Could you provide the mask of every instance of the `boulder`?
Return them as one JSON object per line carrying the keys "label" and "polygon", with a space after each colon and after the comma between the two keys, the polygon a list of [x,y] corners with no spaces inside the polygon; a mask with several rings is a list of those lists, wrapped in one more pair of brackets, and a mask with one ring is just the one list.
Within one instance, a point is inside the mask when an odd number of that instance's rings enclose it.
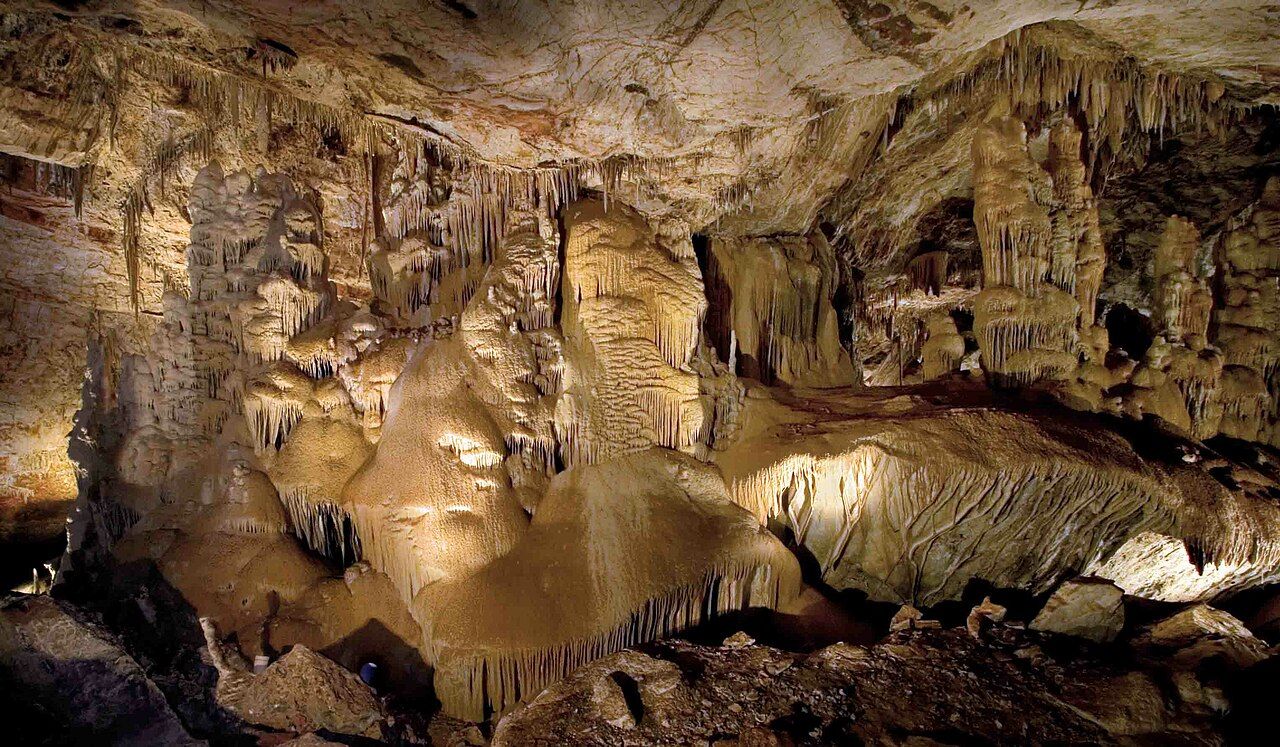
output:
{"label": "boulder", "polygon": [[910,605],[902,605],[897,611],[890,622],[890,632],[917,629],[935,629],[940,627],[941,623],[936,620],[925,620],[923,612]]}
{"label": "boulder", "polygon": [[190,737],[154,682],[111,635],[77,611],[73,606],[46,596],[17,595],[0,600],[0,712],[23,713],[23,718],[6,720],[4,742],[12,744],[195,745],[205,743]]}
{"label": "boulder", "polygon": [[661,714],[666,703],[681,684],[681,674],[674,664],[654,659],[638,652],[629,651],[618,654],[607,672],[602,672],[595,678],[591,688],[591,706],[605,722],[620,729],[635,729],[648,714]]}
{"label": "boulder", "polygon": [[1176,668],[1191,669],[1210,659],[1214,659],[1233,667],[1244,669],[1267,658],[1267,645],[1251,633],[1241,621],[1228,613],[1205,604],[1197,604],[1152,625],[1135,640],[1135,645],[1145,656],[1162,660]]}
{"label": "boulder", "polygon": [[980,636],[983,629],[990,624],[1002,622],[1007,614],[1006,608],[992,602],[990,597],[986,597],[981,604],[973,607],[966,620],[966,627],[969,633],[976,638]]}
{"label": "boulder", "polygon": [[386,736],[388,729],[387,714],[375,693],[354,674],[304,646],[297,645],[248,684],[233,708],[245,721],[262,726],[301,734],[323,729],[338,734],[379,738]]}
{"label": "boulder", "polygon": [[1058,633],[1083,638],[1097,642],[1109,642],[1115,639],[1123,628],[1125,619],[1123,603],[1123,591],[1111,582],[1098,579],[1079,579],[1066,582],[1056,590],[1029,626],[1034,630]]}

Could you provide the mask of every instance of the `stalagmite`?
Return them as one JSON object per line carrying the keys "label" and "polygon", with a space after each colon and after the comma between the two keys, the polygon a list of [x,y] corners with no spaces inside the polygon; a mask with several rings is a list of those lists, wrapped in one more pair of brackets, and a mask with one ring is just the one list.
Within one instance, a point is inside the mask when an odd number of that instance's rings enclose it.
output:
{"label": "stalagmite", "polygon": [[514,494],[504,467],[485,459],[469,465],[450,445],[463,438],[473,448],[500,454],[505,451],[498,424],[467,384],[472,372],[462,339],[457,336],[420,342],[391,393],[376,452],[344,488],[341,506],[350,514],[360,540],[362,557],[390,577],[407,602],[424,586],[441,578],[466,575],[506,552],[523,532],[527,521]]}
{"label": "stalagmite", "polygon": [[1051,213],[1051,259],[1050,276],[1053,282],[1065,291],[1073,293],[1080,306],[1080,326],[1083,330],[1094,324],[1099,291],[1102,284],[1106,258],[1098,214],[1082,148],[1082,134],[1071,118],[1065,118],[1050,129],[1048,147],[1048,168],[1052,180],[1054,209]]}
{"label": "stalagmite", "polygon": [[699,351],[700,326],[706,307],[699,270],[690,250],[675,256],[660,246],[651,229],[633,212],[616,204],[606,210],[600,202],[582,201],[567,208],[565,250],[562,286],[565,373],[562,394],[555,411],[556,435],[565,465],[597,461],[615,454],[655,445],[691,451],[703,435],[707,404],[700,399],[699,376],[690,368]]}
{"label": "stalagmite", "polygon": [[1221,236],[1217,250],[1217,260],[1222,276],[1220,281],[1222,306],[1212,311],[1216,332],[1215,344],[1221,349],[1224,368],[1219,396],[1223,409],[1221,430],[1224,435],[1275,444],[1280,443],[1280,430],[1275,427],[1280,410],[1275,378],[1280,369],[1280,341],[1277,336],[1280,325],[1280,295],[1275,280],[1280,274],[1280,177],[1269,180],[1259,201],[1233,220]]}
{"label": "stalagmite", "polygon": [[1197,350],[1204,346],[1207,335],[1212,299],[1206,280],[1200,273],[1197,259],[1200,237],[1194,225],[1178,216],[1173,216],[1168,219],[1154,258],[1154,276],[1156,281],[1159,322],[1170,341],[1179,342]]}
{"label": "stalagmite", "polygon": [[436,693],[449,712],[480,719],[487,711],[502,712],[583,663],[625,647],[690,627],[713,615],[750,606],[778,607],[798,590],[799,570],[796,560],[746,512],[731,503],[716,469],[671,450],[651,449],[572,468],[554,479],[527,533],[511,552],[468,579],[452,579],[426,587],[415,602],[415,610],[423,621],[436,669]]}
{"label": "stalagmite", "polygon": [[1060,378],[1075,368],[1079,306],[1073,297],[1051,286],[1042,286],[1039,297],[1028,296],[1013,288],[1000,286],[983,290],[974,300],[974,328],[983,357],[984,369],[990,372],[997,383],[1028,386],[1042,378]]}
{"label": "stalagmite", "polygon": [[965,352],[965,343],[963,337],[958,333],[955,322],[949,314],[935,314],[927,323],[928,337],[922,347],[923,370],[922,374],[925,381],[938,378],[958,369]]}

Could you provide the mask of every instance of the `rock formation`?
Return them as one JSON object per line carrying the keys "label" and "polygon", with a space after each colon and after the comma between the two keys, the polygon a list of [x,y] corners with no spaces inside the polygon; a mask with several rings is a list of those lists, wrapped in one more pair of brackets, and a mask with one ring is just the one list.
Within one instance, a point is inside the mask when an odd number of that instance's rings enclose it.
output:
{"label": "rock formation", "polygon": [[[330,739],[515,743],[945,741],[1224,741],[1245,730],[1249,682],[1271,670],[1270,652],[1229,611],[1271,636],[1280,563],[1280,176],[1273,8],[1265,3],[904,2],[484,3],[134,3],[0,3],[0,577],[17,591],[0,616],[0,665],[51,742],[97,730],[104,740],[319,742]],[[79,671],[119,709],[87,705]]]}

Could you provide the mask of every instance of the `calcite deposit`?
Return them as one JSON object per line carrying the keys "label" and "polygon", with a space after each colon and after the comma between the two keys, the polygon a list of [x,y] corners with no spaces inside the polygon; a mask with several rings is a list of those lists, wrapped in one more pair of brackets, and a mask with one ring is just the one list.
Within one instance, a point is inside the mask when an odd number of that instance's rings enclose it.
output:
{"label": "calcite deposit", "polygon": [[1272,674],[1280,545],[1280,12],[1268,2],[711,0],[678,3],[445,0],[333,2],[0,2],[0,581],[0,686],[0,696],[35,714],[20,735],[31,742],[564,744],[697,744],[1230,742],[1255,728],[1257,683]]}

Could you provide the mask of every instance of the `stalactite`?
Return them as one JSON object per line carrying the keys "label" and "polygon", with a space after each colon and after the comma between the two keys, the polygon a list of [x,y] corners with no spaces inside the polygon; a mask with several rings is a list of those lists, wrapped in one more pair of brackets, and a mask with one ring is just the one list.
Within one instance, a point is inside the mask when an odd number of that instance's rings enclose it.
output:
{"label": "stalactite", "polygon": [[255,448],[261,451],[278,450],[284,443],[293,427],[302,417],[303,409],[301,404],[289,401],[263,397],[246,398],[243,404],[245,416],[251,431],[255,437]]}
{"label": "stalactite", "polygon": [[288,513],[292,527],[299,538],[312,550],[346,567],[361,560],[360,538],[350,517],[344,509],[329,501],[316,501],[306,490],[285,492],[280,498]]}

